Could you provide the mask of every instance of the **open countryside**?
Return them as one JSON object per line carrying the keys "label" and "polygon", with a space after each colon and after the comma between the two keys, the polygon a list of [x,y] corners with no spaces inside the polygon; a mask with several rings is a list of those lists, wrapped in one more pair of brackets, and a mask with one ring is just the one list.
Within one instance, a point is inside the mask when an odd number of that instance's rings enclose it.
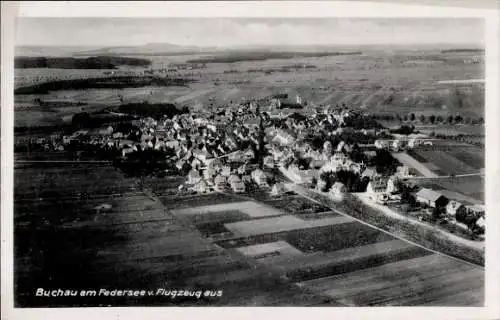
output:
{"label": "open countryside", "polygon": [[[15,171],[14,175],[15,307],[190,306],[484,306],[485,243],[484,48],[470,45],[389,45],[265,46],[258,49],[201,47],[186,47],[163,43],[80,50],[45,56],[52,49],[18,46],[15,74]],[[201,291],[201,297],[152,295],[140,297],[39,297],[35,288],[87,290],[91,288]]]}

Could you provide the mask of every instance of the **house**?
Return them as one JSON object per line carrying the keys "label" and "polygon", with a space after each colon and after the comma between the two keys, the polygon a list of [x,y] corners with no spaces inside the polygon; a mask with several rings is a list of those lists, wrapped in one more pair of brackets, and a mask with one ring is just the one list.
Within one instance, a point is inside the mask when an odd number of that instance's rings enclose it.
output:
{"label": "house", "polygon": [[235,174],[231,174],[227,180],[229,184],[230,183],[240,181],[242,180],[236,175]]}
{"label": "house", "polygon": [[339,163],[343,163],[346,159],[346,155],[341,152],[335,152],[333,156],[331,157],[331,161],[334,162]]}
{"label": "house", "polygon": [[244,155],[242,151],[240,150],[238,150],[228,155],[228,160],[232,162],[242,162],[244,158]]}
{"label": "house", "polygon": [[412,138],[411,139],[410,138],[408,142],[408,146],[409,148],[413,148],[417,146],[418,146],[419,143],[417,139],[413,138]]}
{"label": "house", "polygon": [[476,204],[472,205],[466,206],[466,210],[468,213],[473,215],[477,217],[480,217],[485,215],[485,210],[484,205],[479,204]]}
{"label": "house", "polygon": [[476,222],[476,225],[481,228],[485,228],[485,220],[484,216],[482,216],[478,218]]}
{"label": "house", "polygon": [[229,177],[231,174],[231,168],[228,166],[226,165],[221,167],[221,171],[220,174],[225,177]]}
{"label": "house", "polygon": [[125,135],[121,132],[116,132],[112,134],[112,136],[114,139],[123,138],[124,136]]}
{"label": "house", "polygon": [[383,149],[388,147],[389,146],[387,141],[385,140],[376,140],[375,143],[375,147],[378,149]]}
{"label": "house", "polygon": [[210,189],[206,181],[204,180],[200,180],[192,187],[192,191],[193,190],[199,193],[206,193],[210,191]]}
{"label": "house", "polygon": [[197,158],[194,158],[191,163],[191,167],[194,168],[198,168],[202,166],[202,162]]}
{"label": "house", "polygon": [[316,187],[316,188],[318,191],[322,191],[326,188],[327,184],[326,180],[325,180],[320,177],[317,182]]}
{"label": "house", "polygon": [[326,160],[322,160],[314,159],[309,162],[309,167],[313,169],[319,169],[325,165],[326,164]]}
{"label": "house", "polygon": [[241,179],[242,179],[242,182],[247,183],[251,183],[252,181],[252,176],[250,175],[243,175]]}
{"label": "house", "polygon": [[388,179],[387,183],[387,187],[386,192],[389,194],[393,194],[398,192],[399,190],[398,181],[397,177],[393,176],[392,176]]}
{"label": "house", "polygon": [[277,183],[275,184],[274,184],[270,192],[272,196],[277,196],[281,195],[286,192],[286,190],[283,183]]}
{"label": "house", "polygon": [[395,139],[397,140],[392,141],[392,149],[395,151],[400,151],[398,150],[402,147],[402,143],[401,140]]}
{"label": "house", "polygon": [[369,158],[372,158],[376,156],[377,155],[376,151],[369,150],[367,151],[362,152]]}
{"label": "house", "polygon": [[122,157],[126,157],[126,155],[131,153],[135,151],[135,148],[131,147],[124,147],[122,150]]}
{"label": "house", "polygon": [[448,200],[445,196],[438,192],[431,189],[423,188],[416,194],[416,200],[421,203],[427,206],[429,206],[433,208],[440,207],[444,207],[448,204]]}
{"label": "house", "polygon": [[297,165],[292,164],[294,165],[290,165],[286,173],[289,178],[293,180],[297,183],[311,183],[315,172],[314,170],[300,170]]}
{"label": "house", "polygon": [[245,161],[249,161],[255,158],[255,154],[253,150],[250,148],[247,149],[247,150],[243,152],[243,160]]}
{"label": "house", "polygon": [[188,183],[193,184],[197,184],[201,179],[200,173],[196,169],[192,169],[188,174]]}
{"label": "house", "polygon": [[347,188],[346,187],[343,183],[339,182],[335,182],[332,186],[330,190],[330,193],[335,196],[338,196],[343,194],[347,192]]}
{"label": "house", "polygon": [[213,176],[217,174],[217,170],[211,166],[207,166],[203,171],[203,177],[207,180],[209,180],[213,178]]}
{"label": "house", "polygon": [[226,190],[227,184],[226,177],[225,177],[221,175],[217,175],[214,180],[214,182],[215,190],[221,192]]}
{"label": "house", "polygon": [[71,136],[65,135],[63,137],[63,144],[70,144],[72,139]]}
{"label": "house", "polygon": [[274,168],[274,157],[272,156],[266,156],[265,158],[264,156],[263,162],[264,166],[271,168]]}
{"label": "house", "polygon": [[237,168],[237,172],[238,174],[243,175],[247,172],[247,168],[246,164],[244,164],[242,165]]}
{"label": "house", "polygon": [[451,216],[455,216],[458,214],[463,214],[467,211],[464,205],[459,202],[454,200],[450,200],[446,206],[446,213]]}
{"label": "house", "polygon": [[345,145],[345,142],[344,141],[340,141],[340,143],[338,144],[336,148],[336,152],[341,152],[343,149]]}
{"label": "house", "polygon": [[361,173],[361,165],[357,163],[351,163],[349,166],[349,170],[355,173]]}
{"label": "house", "polygon": [[396,169],[396,175],[400,177],[406,177],[410,175],[409,171],[409,167],[407,166],[398,166]]}
{"label": "house", "polygon": [[233,192],[238,193],[243,193],[246,191],[245,184],[240,180],[236,181],[232,181],[230,182],[230,186]]}
{"label": "house", "polygon": [[176,163],[175,165],[178,170],[182,170],[182,167],[183,169],[185,163],[186,163],[183,159],[179,159]]}
{"label": "house", "polygon": [[375,169],[373,168],[367,168],[362,172],[361,176],[362,178],[367,177],[371,180],[378,176],[378,175]]}
{"label": "house", "polygon": [[373,200],[377,200],[381,194],[386,194],[387,190],[387,187],[388,179],[380,177],[377,177],[370,181],[367,186],[366,193],[368,194],[369,198]]}
{"label": "house", "polygon": [[264,187],[262,186],[267,186],[267,177],[265,173],[261,170],[259,169],[255,169],[257,170],[252,171],[251,175],[254,182],[259,186]]}

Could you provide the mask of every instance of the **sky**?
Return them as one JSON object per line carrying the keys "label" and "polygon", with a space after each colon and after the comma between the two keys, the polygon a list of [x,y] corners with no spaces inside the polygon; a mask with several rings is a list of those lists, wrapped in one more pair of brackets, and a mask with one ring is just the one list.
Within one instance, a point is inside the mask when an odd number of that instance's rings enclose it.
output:
{"label": "sky", "polygon": [[298,18],[261,18],[257,19],[237,18],[232,19],[226,18],[19,18],[16,27],[16,45],[51,46],[86,46],[97,47],[124,46],[136,46],[151,43],[167,43],[179,45],[229,47],[251,45],[333,45],[388,44],[397,45],[420,44],[471,44],[484,45],[484,23],[481,19],[451,18]]}

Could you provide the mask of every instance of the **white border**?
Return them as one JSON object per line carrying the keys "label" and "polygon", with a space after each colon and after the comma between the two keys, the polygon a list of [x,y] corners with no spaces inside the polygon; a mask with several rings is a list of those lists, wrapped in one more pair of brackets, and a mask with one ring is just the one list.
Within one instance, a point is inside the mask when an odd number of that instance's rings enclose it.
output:
{"label": "white border", "polygon": [[262,2],[140,2],[20,2],[18,15],[25,17],[302,17],[480,17],[486,20],[486,143],[486,200],[488,229],[486,239],[486,308],[442,308],[407,307],[393,308],[248,308],[115,308],[13,309],[12,275],[13,175],[12,159],[13,131],[13,47],[12,43],[14,23],[12,16],[16,14],[16,3],[2,2],[2,140],[2,178],[1,182],[2,228],[2,313],[6,319],[77,318],[98,318],[131,319],[149,317],[184,319],[199,317],[214,319],[253,319],[267,316],[294,318],[339,316],[343,318],[368,319],[376,318],[391,319],[411,318],[446,319],[500,319],[498,303],[500,299],[499,252],[500,217],[494,209],[498,208],[499,172],[498,144],[499,96],[498,92],[499,84],[498,10],[492,9],[462,8],[424,5],[363,2],[320,2],[314,1],[294,2],[284,1]]}

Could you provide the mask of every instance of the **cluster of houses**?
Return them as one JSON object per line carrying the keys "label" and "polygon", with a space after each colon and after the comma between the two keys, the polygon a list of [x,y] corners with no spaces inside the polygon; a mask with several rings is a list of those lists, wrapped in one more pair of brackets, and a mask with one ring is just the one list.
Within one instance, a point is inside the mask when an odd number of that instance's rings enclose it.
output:
{"label": "cluster of houses", "polygon": [[459,201],[450,199],[438,191],[426,188],[421,188],[416,194],[416,200],[425,207],[441,209],[448,216],[454,218],[458,216],[470,216],[476,219],[476,224],[480,227],[484,228],[485,216],[485,209],[483,204],[469,204],[465,205]]}
{"label": "cluster of houses", "polygon": [[[351,172],[369,181],[366,188],[369,199],[382,204],[401,199],[398,188],[400,178],[410,177],[410,169],[400,165],[392,176],[381,176],[375,169],[362,162],[357,162],[349,157],[353,148],[353,142],[340,141],[335,147],[327,140],[319,150],[313,148],[305,137],[309,134],[340,135],[348,131],[363,135],[380,136],[364,154],[373,157],[376,149],[391,149],[397,151],[433,142],[420,135],[400,136],[388,136],[388,132],[382,129],[368,127],[355,130],[345,124],[354,117],[364,116],[346,108],[325,108],[316,111],[312,106],[302,113],[288,113],[284,116],[275,112],[284,113],[281,97],[276,97],[263,107],[252,101],[210,110],[201,108],[196,113],[176,115],[172,118],[153,119],[148,117],[132,121],[128,132],[118,126],[109,126],[93,130],[80,130],[52,141],[60,141],[61,148],[75,140],[108,148],[116,148],[124,159],[136,151],[151,149],[165,151],[165,160],[174,163],[179,172],[186,173],[186,182],[179,188],[199,193],[230,191],[243,194],[251,185],[270,190],[274,194],[282,193],[283,186],[279,184],[270,185],[270,178],[266,169],[278,167],[283,174],[297,183],[308,184],[317,181],[316,188],[323,190],[326,182],[321,177],[323,173],[344,171]],[[437,191],[423,188],[414,196],[423,206],[444,208],[450,217],[462,212],[478,216],[478,225],[484,222],[484,209],[479,205],[464,205],[454,200],[449,200]],[[347,192],[346,186],[340,182],[335,182],[328,192],[337,195]],[[301,97],[296,97],[296,104],[303,104]]]}
{"label": "cluster of houses", "polygon": [[376,140],[374,144],[377,149],[389,149],[396,152],[406,149],[411,149],[421,145],[431,145],[434,143],[429,139],[420,135],[411,135],[407,136],[394,137],[396,139],[380,139]]}

